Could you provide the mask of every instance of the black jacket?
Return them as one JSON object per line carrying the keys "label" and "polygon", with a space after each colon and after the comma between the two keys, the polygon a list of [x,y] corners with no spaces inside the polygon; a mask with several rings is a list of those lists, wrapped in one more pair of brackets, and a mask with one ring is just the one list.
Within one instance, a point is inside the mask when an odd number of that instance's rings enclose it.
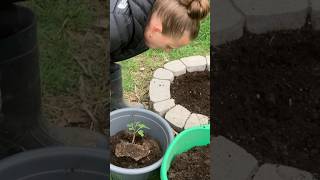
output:
{"label": "black jacket", "polygon": [[144,42],[144,30],[149,17],[154,0],[110,0],[110,49],[111,61],[114,62],[128,59],[141,53],[149,49]]}

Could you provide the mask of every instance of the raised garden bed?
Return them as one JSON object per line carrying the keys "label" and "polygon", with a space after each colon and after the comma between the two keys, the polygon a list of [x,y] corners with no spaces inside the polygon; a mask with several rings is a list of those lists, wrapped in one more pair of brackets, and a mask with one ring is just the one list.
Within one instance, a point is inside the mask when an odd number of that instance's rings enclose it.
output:
{"label": "raised garden bed", "polygon": [[213,104],[212,116],[216,118],[216,126],[215,135],[221,135],[235,142],[257,158],[260,164],[265,163],[281,164],[294,167],[311,172],[317,177],[320,173],[320,94],[320,32],[314,30],[308,25],[299,30],[284,30],[257,35],[246,33],[241,39],[213,48],[214,69]]}
{"label": "raised garden bed", "polygon": [[210,106],[209,94],[210,84],[210,56],[202,57],[204,56],[191,56],[168,62],[164,66],[164,68],[160,68],[156,70],[150,83],[149,95],[153,106],[153,110],[165,118],[174,129],[178,132],[196,126],[209,124]]}

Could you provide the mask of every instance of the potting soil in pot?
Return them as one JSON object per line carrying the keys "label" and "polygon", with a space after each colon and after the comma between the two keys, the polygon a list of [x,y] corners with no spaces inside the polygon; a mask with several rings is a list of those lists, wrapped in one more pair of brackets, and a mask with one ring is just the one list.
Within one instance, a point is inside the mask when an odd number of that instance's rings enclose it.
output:
{"label": "potting soil in pot", "polygon": [[210,180],[210,164],[209,145],[205,146],[203,146],[195,147],[186,152],[176,156],[174,160],[172,162],[170,168],[168,172],[168,179],[171,180]]}
{"label": "potting soil in pot", "polygon": [[271,163],[287,165],[311,172],[315,174],[320,174],[320,61],[320,32],[312,30],[309,26],[299,30],[273,32],[261,35],[255,35],[247,33],[240,39],[231,43],[213,49],[212,56],[214,60],[213,96],[214,102],[212,116],[217,117],[215,135],[223,135],[242,147],[257,158],[260,163]]}
{"label": "potting soil in pot", "polygon": [[184,75],[175,78],[173,83],[171,86],[171,94],[173,99],[175,99],[175,103],[183,106],[193,113],[197,113],[202,114],[208,116],[210,116],[210,74],[207,70],[203,72],[197,72],[187,73]]}
{"label": "potting soil in pot", "polygon": [[163,153],[160,144],[155,140],[146,134],[143,138],[139,136],[136,136],[134,145],[132,142],[133,135],[125,131],[121,131],[115,135],[110,137],[111,152],[111,163],[119,167],[127,168],[131,169],[136,168],[140,168],[148,166],[154,163],[160,159],[163,155]]}

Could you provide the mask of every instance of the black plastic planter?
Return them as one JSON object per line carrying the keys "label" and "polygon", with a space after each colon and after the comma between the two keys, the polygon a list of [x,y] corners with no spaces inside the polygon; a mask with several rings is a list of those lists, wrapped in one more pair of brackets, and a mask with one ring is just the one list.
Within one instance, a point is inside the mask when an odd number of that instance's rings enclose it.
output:
{"label": "black plastic planter", "polygon": [[[38,58],[38,52],[36,34],[36,19],[34,14],[29,9],[14,5],[10,5],[5,8],[0,10],[0,60],[0,81],[2,104],[3,122],[1,125],[0,129],[2,133],[7,133],[10,138],[16,142],[25,142],[25,140],[20,140],[29,137],[25,134],[37,124],[40,114],[40,82]],[[19,131],[19,135],[15,133]]]}
{"label": "black plastic planter", "polygon": [[7,180],[108,180],[109,174],[109,160],[108,162],[109,152],[105,150],[89,148],[63,147],[54,147],[50,148],[41,149],[20,153],[0,161],[0,179]]}
{"label": "black plastic planter", "polygon": [[40,79],[39,54],[37,40],[37,26],[35,14],[30,9],[13,4],[4,6],[0,5],[0,33],[0,77],[1,99],[1,110],[2,116],[0,116],[0,136],[16,143],[22,146],[26,149],[30,149],[44,147],[54,145],[83,146],[99,146],[103,148],[107,147],[106,137],[99,133],[91,132],[88,130],[80,128],[57,128],[49,127],[48,122],[41,117],[41,94]]}
{"label": "black plastic planter", "polygon": [[[39,59],[39,55],[37,43],[37,33],[36,18],[33,12],[27,8],[15,5],[9,5],[5,8],[0,10],[0,64],[0,80],[2,108],[3,119],[0,125],[0,130],[3,135],[7,134],[6,137],[17,143],[26,146],[26,148],[35,148],[58,143],[53,141],[48,137],[42,137],[44,133],[37,133],[42,130],[39,126],[41,110],[41,103]],[[37,138],[42,140],[35,141],[31,134],[31,131],[38,134]]]}

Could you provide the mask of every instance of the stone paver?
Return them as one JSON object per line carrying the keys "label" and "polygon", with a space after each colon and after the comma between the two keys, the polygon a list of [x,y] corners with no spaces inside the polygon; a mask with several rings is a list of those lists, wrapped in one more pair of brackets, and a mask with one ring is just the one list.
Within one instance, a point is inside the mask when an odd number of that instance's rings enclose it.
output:
{"label": "stone paver", "polygon": [[246,27],[250,32],[258,34],[264,33],[270,31],[280,30],[295,29],[302,27],[305,23],[308,12],[308,0],[233,0],[234,4],[245,14],[246,18]]}
{"label": "stone paver", "polygon": [[153,104],[153,108],[155,112],[162,116],[164,116],[166,112],[170,111],[169,110],[175,106],[175,100],[173,99],[168,99],[170,100],[161,101],[163,102],[158,102]]}
{"label": "stone paver", "polygon": [[179,131],[183,130],[183,128],[185,124],[191,113],[191,112],[184,107],[180,105],[176,105],[175,107],[170,110],[166,113],[165,118],[175,130]]}
{"label": "stone paver", "polygon": [[165,64],[164,67],[166,69],[172,72],[176,77],[182,75],[186,73],[186,66],[179,60],[173,60],[175,61],[171,61]]}
{"label": "stone paver", "polygon": [[316,30],[320,30],[320,1],[318,0],[311,0],[311,10],[312,8],[311,14],[311,18],[313,26]]}
{"label": "stone paver", "polygon": [[188,119],[184,127],[184,129],[186,129],[196,126],[205,125],[209,123],[209,118],[207,116],[200,114],[192,113]]}
{"label": "stone paver", "polygon": [[205,70],[207,65],[206,58],[202,56],[191,56],[189,57],[181,58],[182,64],[183,62],[187,69],[187,72],[192,72],[203,71]]}
{"label": "stone paver", "polygon": [[308,172],[304,171],[294,168],[291,167],[271,164],[265,164],[260,167],[253,180],[314,180],[313,175]]}
{"label": "stone paver", "polygon": [[168,80],[166,80],[152,79],[150,83],[149,90],[149,92],[150,100],[154,103],[170,99],[171,95],[170,94],[170,81]]}
{"label": "stone paver", "polygon": [[210,56],[206,56],[207,66],[206,70],[207,69],[209,72],[210,70],[210,63],[211,59],[210,61]]}
{"label": "stone paver", "polygon": [[211,24],[211,39],[213,46],[217,46],[226,43],[226,42],[238,39],[243,36],[243,31],[245,23],[245,18],[233,5],[231,1],[232,0],[212,0],[211,3],[211,7],[213,7],[213,20]]}
{"label": "stone paver", "polygon": [[249,180],[258,167],[258,162],[254,157],[239,146],[227,139],[221,136],[212,138],[211,146],[211,156],[212,162],[211,169],[212,179],[217,180]]}
{"label": "stone paver", "polygon": [[155,78],[163,80],[170,80],[168,81],[173,82],[174,78],[174,76],[172,72],[166,69],[162,68],[159,68],[154,72],[153,77]]}

